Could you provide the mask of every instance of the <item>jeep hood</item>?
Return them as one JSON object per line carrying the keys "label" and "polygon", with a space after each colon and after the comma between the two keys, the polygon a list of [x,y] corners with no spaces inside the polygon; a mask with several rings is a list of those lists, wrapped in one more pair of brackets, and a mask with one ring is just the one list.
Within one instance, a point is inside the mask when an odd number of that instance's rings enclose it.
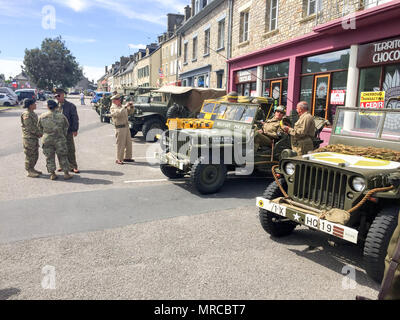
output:
{"label": "jeep hood", "polygon": [[309,154],[297,157],[295,159],[309,162],[310,161],[317,164],[320,164],[332,167],[336,167],[339,169],[356,172],[362,174],[369,175],[377,172],[380,173],[383,171],[388,171],[388,172],[400,169],[400,163],[392,161],[386,160],[369,158],[361,156],[353,155],[342,154],[333,152],[321,152],[317,153]]}

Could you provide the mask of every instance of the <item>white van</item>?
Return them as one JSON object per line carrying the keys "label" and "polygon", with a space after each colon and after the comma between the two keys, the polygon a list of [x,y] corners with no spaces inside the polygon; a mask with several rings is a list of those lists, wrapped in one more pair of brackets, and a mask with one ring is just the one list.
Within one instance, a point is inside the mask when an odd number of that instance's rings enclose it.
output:
{"label": "white van", "polygon": [[0,93],[6,94],[10,99],[13,103],[17,104],[18,100],[18,96],[17,95],[11,88],[5,87],[0,87]]}

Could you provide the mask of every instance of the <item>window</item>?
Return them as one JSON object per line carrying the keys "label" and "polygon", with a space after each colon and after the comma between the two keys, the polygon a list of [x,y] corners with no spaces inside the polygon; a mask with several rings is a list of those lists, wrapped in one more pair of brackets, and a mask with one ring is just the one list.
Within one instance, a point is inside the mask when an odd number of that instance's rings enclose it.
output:
{"label": "window", "polygon": [[269,27],[269,31],[273,31],[273,30],[277,29],[278,17],[278,0],[271,0],[270,15]]}
{"label": "window", "polygon": [[264,66],[263,71],[263,96],[268,97],[272,97],[274,100],[274,106],[277,106],[281,104],[286,105],[287,103],[288,78],[289,70],[289,64],[288,60],[283,62]]}
{"label": "window", "polygon": [[224,73],[222,72],[218,72],[217,75],[217,88],[223,88],[223,77]]}
{"label": "window", "polygon": [[[345,102],[347,83],[347,72],[349,61],[349,49],[337,51],[314,56],[303,58],[302,65],[301,90],[300,95],[300,100],[306,100],[309,104],[310,112],[314,115],[327,119],[332,123],[338,106],[343,106]],[[341,94],[340,100],[331,100],[333,94]]]}
{"label": "window", "polygon": [[197,60],[197,41],[198,41],[197,37],[194,37],[193,40],[193,45],[192,60],[193,61]]}
{"label": "window", "polygon": [[188,58],[188,43],[186,43],[188,42],[184,43],[184,63],[187,63],[188,61],[187,62]]}
{"label": "window", "polygon": [[204,39],[204,55],[209,55],[210,51],[210,29],[206,29],[208,30],[205,30]]}
{"label": "window", "polygon": [[239,42],[244,42],[249,40],[249,35],[248,37],[249,29],[249,11],[245,11],[247,12],[241,12],[240,17],[240,37]]}
{"label": "window", "polygon": [[318,10],[318,12],[321,11],[322,5],[322,0],[307,0],[306,7],[307,16],[315,14]]}
{"label": "window", "polygon": [[218,49],[220,49],[224,48],[225,34],[225,19],[224,19],[218,22]]}
{"label": "window", "polygon": [[391,64],[391,65],[371,67],[365,68],[360,69],[359,89],[358,96],[358,101],[357,106],[360,106],[360,100],[361,92],[372,91],[385,91],[385,107],[390,108],[396,109],[400,108],[400,101],[396,100],[391,100],[389,103],[389,98],[399,96],[400,88],[400,64]]}

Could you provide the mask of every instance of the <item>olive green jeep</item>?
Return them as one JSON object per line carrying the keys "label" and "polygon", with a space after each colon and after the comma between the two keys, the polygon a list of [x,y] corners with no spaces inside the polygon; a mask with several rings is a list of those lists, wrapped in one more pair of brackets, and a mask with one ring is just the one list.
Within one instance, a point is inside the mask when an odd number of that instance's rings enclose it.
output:
{"label": "olive green jeep", "polygon": [[167,129],[166,123],[168,118],[186,118],[199,111],[204,100],[219,97],[225,95],[225,90],[219,89],[199,88],[171,86],[166,86],[150,91],[147,95],[143,95],[138,97],[135,102],[135,112],[129,116],[129,124],[132,138],[141,130],[146,141],[152,142],[157,140],[157,136],[162,134],[163,131]]}
{"label": "olive green jeep", "polygon": [[366,272],[372,279],[381,282],[384,271],[384,261],[389,240],[397,224],[400,200],[400,109],[367,109],[341,107],[337,110],[328,146],[319,149],[299,157],[292,151],[288,150],[273,171],[274,181],[268,185],[263,196],[257,198],[260,222],[265,231],[274,237],[280,237],[290,235],[296,227],[302,225],[326,233],[331,240],[340,239],[362,246]]}
{"label": "olive green jeep", "polygon": [[[272,166],[276,165],[280,159],[282,151],[291,148],[290,137],[284,133],[273,143],[271,147],[267,146],[255,149],[254,144],[254,139],[257,129],[261,128],[262,123],[269,111],[270,105],[266,104],[220,102],[214,109],[215,117],[212,129],[175,129],[164,132],[160,141],[163,152],[156,155],[160,161],[160,168],[163,174],[172,180],[189,175],[192,186],[200,193],[207,194],[218,192],[223,186],[229,171],[235,171],[237,175],[249,175],[254,172],[263,173],[270,173]],[[314,149],[320,146],[319,133],[327,122],[323,119],[317,123],[318,128],[314,140]],[[290,124],[290,119],[287,118],[283,120],[286,124]]]}

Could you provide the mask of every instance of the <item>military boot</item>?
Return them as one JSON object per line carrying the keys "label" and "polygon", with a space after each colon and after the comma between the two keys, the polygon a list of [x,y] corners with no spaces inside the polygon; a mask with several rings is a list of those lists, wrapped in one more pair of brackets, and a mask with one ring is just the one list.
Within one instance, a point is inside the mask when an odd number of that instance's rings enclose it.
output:
{"label": "military boot", "polygon": [[72,178],[73,176],[68,173],[68,171],[66,172],[64,172],[64,180],[68,180]]}
{"label": "military boot", "polygon": [[35,178],[39,177],[39,174],[35,172],[35,171],[31,169],[32,170],[28,170],[27,177]]}
{"label": "military boot", "polygon": [[33,168],[32,170],[36,173],[40,175],[42,174],[42,172],[37,170]]}
{"label": "military boot", "polygon": [[50,179],[52,180],[56,180],[58,178],[56,174],[55,173],[54,171],[52,174],[51,172]]}

